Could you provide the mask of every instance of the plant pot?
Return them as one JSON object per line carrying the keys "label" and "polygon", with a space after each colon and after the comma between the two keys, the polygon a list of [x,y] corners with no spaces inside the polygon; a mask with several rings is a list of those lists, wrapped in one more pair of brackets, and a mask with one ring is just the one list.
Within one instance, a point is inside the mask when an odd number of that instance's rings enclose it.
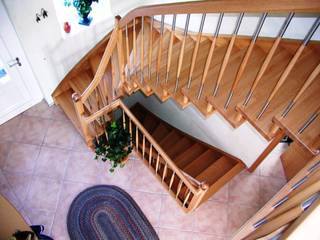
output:
{"label": "plant pot", "polygon": [[89,26],[92,20],[92,17],[88,17],[89,13],[87,14],[79,15],[79,24],[82,25]]}

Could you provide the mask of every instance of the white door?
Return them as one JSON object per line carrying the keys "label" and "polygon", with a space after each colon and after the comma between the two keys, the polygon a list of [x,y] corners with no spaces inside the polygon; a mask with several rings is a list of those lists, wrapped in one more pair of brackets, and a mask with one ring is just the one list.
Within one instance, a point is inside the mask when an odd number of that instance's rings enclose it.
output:
{"label": "white door", "polygon": [[0,2],[0,124],[1,124],[10,119],[29,108],[40,101],[42,98],[42,94],[38,85],[34,77],[31,69],[25,56],[15,31],[12,25],[1,1]]}

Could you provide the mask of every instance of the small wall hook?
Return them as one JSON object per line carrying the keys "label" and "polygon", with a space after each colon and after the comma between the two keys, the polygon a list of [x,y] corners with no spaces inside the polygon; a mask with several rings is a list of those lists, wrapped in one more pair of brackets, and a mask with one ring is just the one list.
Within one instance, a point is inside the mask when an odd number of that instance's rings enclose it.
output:
{"label": "small wall hook", "polygon": [[42,16],[37,13],[36,14],[36,21],[38,24],[40,20],[41,22],[41,18],[40,17]]}
{"label": "small wall hook", "polygon": [[43,18],[49,17],[48,16],[48,11],[43,8],[41,8],[41,14]]}

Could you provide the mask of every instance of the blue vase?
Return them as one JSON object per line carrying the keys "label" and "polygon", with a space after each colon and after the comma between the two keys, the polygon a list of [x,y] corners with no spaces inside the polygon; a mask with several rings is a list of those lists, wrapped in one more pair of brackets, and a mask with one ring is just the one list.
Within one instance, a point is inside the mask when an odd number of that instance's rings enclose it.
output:
{"label": "blue vase", "polygon": [[86,15],[78,16],[80,17],[79,22],[80,26],[81,25],[89,26],[91,24],[92,18],[93,17],[88,17],[89,13]]}

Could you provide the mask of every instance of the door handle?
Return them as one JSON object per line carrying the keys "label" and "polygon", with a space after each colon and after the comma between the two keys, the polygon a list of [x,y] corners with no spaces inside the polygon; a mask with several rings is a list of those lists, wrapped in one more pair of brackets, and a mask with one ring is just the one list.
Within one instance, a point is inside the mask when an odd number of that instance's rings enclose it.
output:
{"label": "door handle", "polygon": [[21,66],[22,66],[22,65],[19,58],[17,56],[15,59],[10,61],[9,63],[8,61],[8,65],[10,68],[16,66],[16,65]]}

